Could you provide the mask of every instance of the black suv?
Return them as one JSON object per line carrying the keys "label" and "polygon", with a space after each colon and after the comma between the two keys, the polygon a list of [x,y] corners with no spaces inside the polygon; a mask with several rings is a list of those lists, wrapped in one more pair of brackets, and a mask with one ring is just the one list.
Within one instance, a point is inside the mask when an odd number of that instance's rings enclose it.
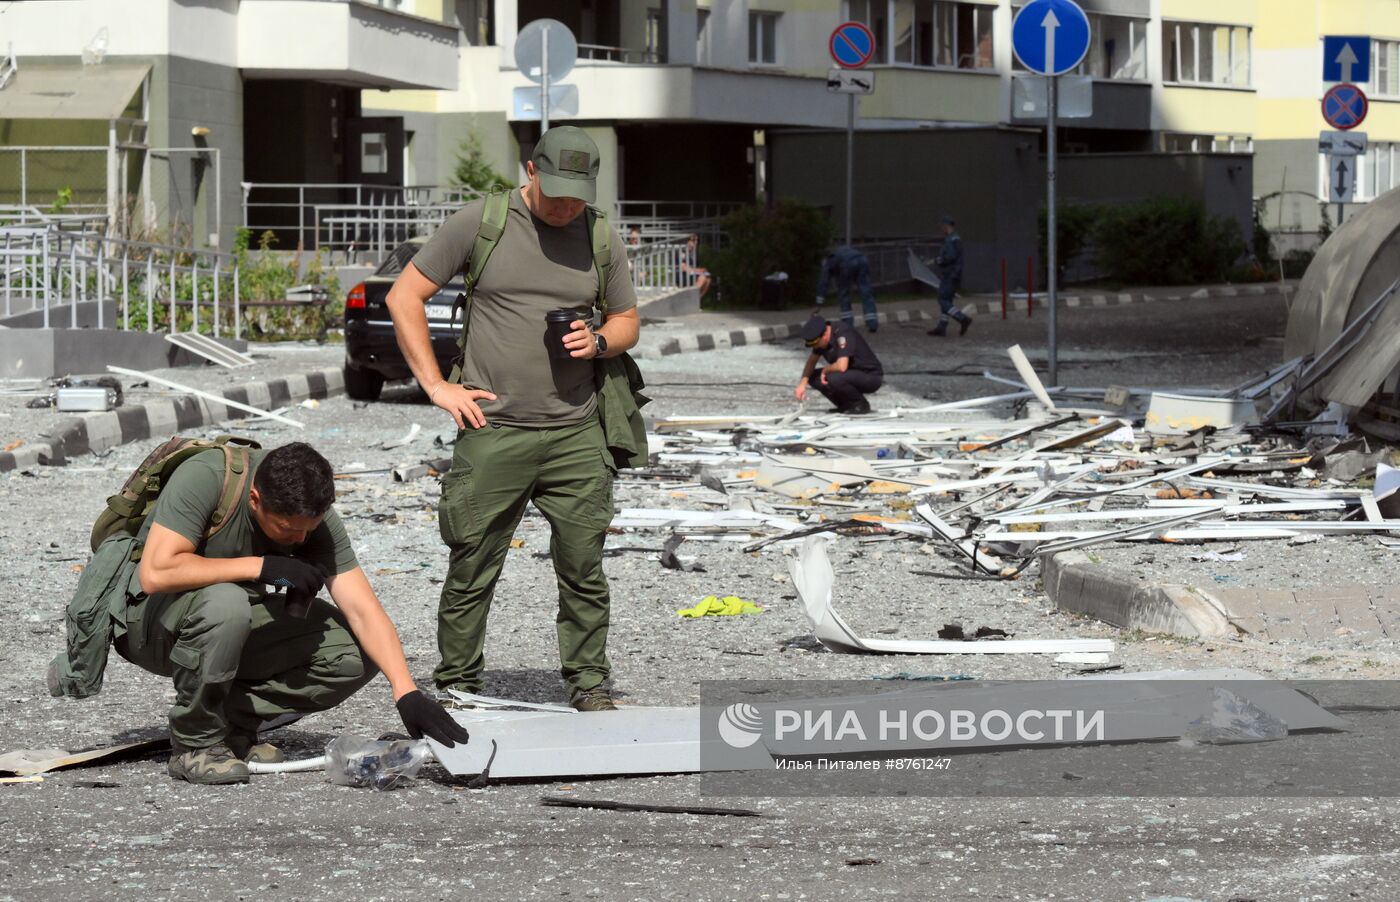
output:
{"label": "black suv", "polygon": [[[345,314],[346,357],[344,367],[345,392],[353,399],[374,400],[379,397],[385,381],[409,378],[412,374],[398,347],[392,322],[386,303],[387,294],[398,276],[426,242],[427,238],[414,238],[398,246],[372,275],[354,287],[347,295]],[[460,314],[455,325],[451,322],[452,308],[465,286],[459,273],[426,302],[426,311],[434,353],[444,374],[448,374],[457,355],[461,326]]]}

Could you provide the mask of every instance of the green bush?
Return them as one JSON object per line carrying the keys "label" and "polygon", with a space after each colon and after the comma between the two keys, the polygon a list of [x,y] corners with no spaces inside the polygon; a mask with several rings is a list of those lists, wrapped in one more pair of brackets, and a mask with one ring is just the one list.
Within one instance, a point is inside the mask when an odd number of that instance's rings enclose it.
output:
{"label": "green bush", "polygon": [[[1057,204],[1056,212],[1057,268],[1059,276],[1084,253],[1094,235],[1094,231],[1105,210],[1103,206],[1084,204]],[[1043,207],[1039,212],[1038,227],[1040,274],[1043,281],[1047,273],[1048,250],[1047,246],[1048,224],[1046,211]]]}
{"label": "green bush", "polygon": [[[233,251],[238,271],[242,334],[247,338],[275,340],[324,339],[327,329],[343,322],[344,301],[339,280],[319,252],[298,277],[300,254],[286,259],[270,251],[276,240],[271,231],[262,234],[256,253],[250,252],[251,232],[241,228],[235,236]],[[171,310],[168,300],[172,292],[168,274],[170,256],[163,250],[151,251],[154,302],[151,306],[151,323],[147,322],[144,273],[139,260],[129,273],[130,309],[117,311],[133,331],[170,329]],[[176,272],[172,295],[183,304],[175,309],[175,331],[190,331],[195,327],[193,306],[194,282],[189,272]],[[284,302],[287,288],[306,283],[322,286],[330,297],[327,304],[299,304],[273,307],[247,306],[248,302],[267,301]],[[218,289],[220,335],[231,336],[234,332],[232,274],[220,275]],[[198,329],[203,334],[213,334],[214,290],[206,270],[199,277],[200,303]],[[175,258],[176,266],[187,267],[194,261],[183,253]]]}
{"label": "green bush", "polygon": [[760,302],[760,287],[764,277],[779,270],[789,275],[784,294],[786,306],[810,306],[815,293],[821,262],[834,233],[827,216],[816,207],[796,201],[782,200],[772,209],[756,204],[739,209],[724,218],[722,225],[728,240],[727,246],[718,250],[702,249],[702,262],[718,279],[725,307],[753,307]]}
{"label": "green bush", "polygon": [[1123,206],[1105,208],[1093,231],[1097,262],[1114,279],[1130,284],[1185,284],[1224,280],[1246,249],[1237,224],[1228,218],[1210,215],[1199,201],[1162,197]]}

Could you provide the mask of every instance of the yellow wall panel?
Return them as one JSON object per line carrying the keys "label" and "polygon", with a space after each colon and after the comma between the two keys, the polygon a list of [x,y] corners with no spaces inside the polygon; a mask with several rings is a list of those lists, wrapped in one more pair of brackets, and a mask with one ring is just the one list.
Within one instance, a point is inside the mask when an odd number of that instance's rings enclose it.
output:
{"label": "yellow wall panel", "polygon": [[1388,0],[1319,0],[1319,34],[1349,34],[1400,37],[1400,5]]}
{"label": "yellow wall panel", "polygon": [[1214,134],[1255,134],[1257,101],[1254,92],[1228,90],[1168,87],[1163,92],[1160,108],[1163,131]]}
{"label": "yellow wall panel", "polygon": [[1298,48],[1315,46],[1320,32],[1318,0],[1269,0],[1266,14],[1255,23],[1254,46],[1258,49]]}
{"label": "yellow wall panel", "polygon": [[363,110],[389,110],[431,113],[438,111],[438,95],[442,92],[421,90],[396,90],[390,91],[366,90],[361,92],[361,106]]}
{"label": "yellow wall panel", "polygon": [[[1259,20],[1258,11],[1260,4],[1257,0],[1229,0],[1225,3],[1218,0],[1161,0],[1161,15],[1163,19],[1189,20],[1193,21],[1245,25],[1257,25]],[[1272,8],[1276,0],[1267,0],[1272,17]]]}
{"label": "yellow wall panel", "polygon": [[1400,141],[1400,102],[1375,102],[1371,104],[1367,118],[1357,130],[1366,133],[1371,141]]}
{"label": "yellow wall panel", "polygon": [[[1273,140],[1308,139],[1329,128],[1321,116],[1319,101],[1305,99],[1264,100],[1258,103],[1255,140]],[[1367,118],[1357,130],[1366,133],[1372,141],[1400,141],[1400,102],[1372,102]]]}
{"label": "yellow wall panel", "polygon": [[1258,104],[1256,140],[1269,140],[1300,139],[1311,137],[1327,127],[1321,116],[1319,101],[1305,98],[1263,100]]}

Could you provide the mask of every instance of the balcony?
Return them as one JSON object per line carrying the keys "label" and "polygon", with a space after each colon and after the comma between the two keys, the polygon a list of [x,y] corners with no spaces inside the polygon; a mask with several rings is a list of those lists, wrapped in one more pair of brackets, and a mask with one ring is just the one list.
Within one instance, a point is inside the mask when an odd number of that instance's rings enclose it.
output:
{"label": "balcony", "polygon": [[454,26],[391,10],[359,0],[242,0],[238,13],[238,66],[247,78],[263,79],[313,79],[362,88],[455,89],[458,85],[458,35]]}

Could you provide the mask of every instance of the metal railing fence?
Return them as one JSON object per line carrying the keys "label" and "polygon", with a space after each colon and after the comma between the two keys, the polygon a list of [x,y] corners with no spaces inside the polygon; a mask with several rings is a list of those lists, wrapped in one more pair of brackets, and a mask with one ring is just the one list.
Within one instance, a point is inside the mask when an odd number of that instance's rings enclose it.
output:
{"label": "metal railing fence", "polygon": [[349,183],[261,183],[243,182],[242,187],[242,225],[253,233],[254,243],[264,231],[280,232],[293,238],[295,244],[304,249],[316,248],[329,239],[317,210],[335,211],[353,208],[366,211],[383,207],[390,210],[425,207],[458,206],[479,195],[477,191],[457,186],[424,185],[420,186],[392,186]]}
{"label": "metal railing fence", "polygon": [[[96,302],[96,327],[106,329],[106,303],[116,305],[118,321],[110,326],[143,331],[205,331],[217,338],[225,330],[240,339],[242,310],[237,259],[233,254],[148,242],[122,240],[91,232],[81,233],[50,229],[0,229],[0,297],[7,317],[41,310],[43,328],[79,328],[79,304]],[[68,306],[66,325],[61,315],[64,304]]]}
{"label": "metal railing fence", "polygon": [[395,206],[315,205],[314,216],[317,223],[314,248],[318,251],[342,252],[350,259],[369,254],[376,262],[381,262],[397,246],[410,238],[428,235],[461,207],[456,204],[434,204],[419,206]]}

